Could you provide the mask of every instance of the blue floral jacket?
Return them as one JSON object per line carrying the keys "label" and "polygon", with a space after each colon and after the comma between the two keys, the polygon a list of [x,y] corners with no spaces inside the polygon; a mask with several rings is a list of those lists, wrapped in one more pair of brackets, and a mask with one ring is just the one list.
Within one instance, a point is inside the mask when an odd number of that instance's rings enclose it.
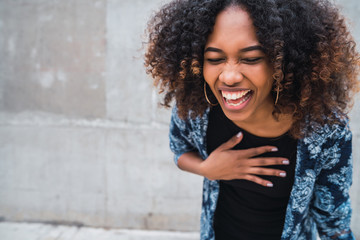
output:
{"label": "blue floral jacket", "polygon": [[[343,126],[339,125],[325,126],[320,130],[298,141],[298,148],[294,182],[287,208],[285,222],[281,240],[315,240],[318,231],[321,240],[340,239],[355,239],[350,229],[351,210],[349,192],[352,181],[352,135],[346,122]],[[206,141],[206,134],[208,123],[209,108],[201,118],[181,120],[178,116],[176,107],[172,113],[170,128],[170,147],[175,155],[175,164],[182,154],[191,151],[197,151],[204,160],[208,157]],[[219,192],[219,182],[204,178],[200,234],[202,240],[214,240],[213,219]]]}

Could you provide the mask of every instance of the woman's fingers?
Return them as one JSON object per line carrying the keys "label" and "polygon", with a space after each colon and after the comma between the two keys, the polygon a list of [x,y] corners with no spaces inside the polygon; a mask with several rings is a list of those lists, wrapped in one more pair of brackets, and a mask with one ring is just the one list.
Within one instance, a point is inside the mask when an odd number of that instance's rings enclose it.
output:
{"label": "woman's fingers", "polygon": [[219,146],[217,149],[221,151],[226,150],[232,149],[235,146],[239,143],[240,143],[243,137],[243,136],[242,132],[239,132],[239,133],[231,138],[226,142]]}
{"label": "woman's fingers", "polygon": [[256,168],[249,168],[247,172],[248,174],[241,176],[240,179],[243,179],[254,182],[263,186],[269,187],[273,187],[273,183],[258,176],[257,175],[269,176],[286,177],[286,172],[281,170],[273,169],[262,168],[258,168],[254,167]]}
{"label": "woman's fingers", "polygon": [[289,165],[289,163],[290,163],[288,159],[279,157],[260,157],[262,158],[257,158],[245,159],[247,160],[241,159],[241,165],[247,164],[245,165],[250,166],[254,166],[252,167],[259,166],[263,166],[282,165]]}
{"label": "woman's fingers", "polygon": [[286,172],[282,170],[275,169],[261,168],[254,167],[249,169],[248,173],[252,174],[261,175],[271,176],[286,177]]}
{"label": "woman's fingers", "polygon": [[241,150],[235,150],[241,152],[241,157],[244,158],[249,158],[253,157],[269,152],[274,152],[278,151],[277,147],[271,146],[262,146],[260,147],[252,148]]}
{"label": "woman's fingers", "polygon": [[267,187],[273,187],[273,183],[267,180],[266,180],[254,175],[246,175],[241,178],[242,179],[243,179],[254,182],[260,185]]}
{"label": "woman's fingers", "polygon": [[[274,152],[278,151],[277,147],[273,146],[264,146],[260,147],[252,148],[241,150],[234,150],[241,153],[241,157],[244,158],[249,158],[260,155],[267,152]],[[239,132],[238,134],[229,139],[229,140],[218,147],[217,150],[223,151],[226,150],[230,150],[234,147],[239,143],[240,143],[243,138],[243,136],[242,132]]]}

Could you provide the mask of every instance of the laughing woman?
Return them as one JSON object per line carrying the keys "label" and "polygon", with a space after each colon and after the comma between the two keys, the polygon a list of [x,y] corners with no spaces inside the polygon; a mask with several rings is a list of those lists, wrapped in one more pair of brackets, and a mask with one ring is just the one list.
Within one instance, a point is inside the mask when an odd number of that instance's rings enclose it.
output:
{"label": "laughing woman", "polygon": [[358,89],[358,76],[359,56],[355,49],[355,44],[345,25],[344,20],[335,7],[325,0],[175,0],[164,6],[149,23],[149,42],[145,59],[147,70],[163,94],[165,107],[175,100],[170,127],[170,146],[175,155],[175,161],[180,169],[204,176],[203,199],[201,219],[201,240],[280,240],[291,239],[314,240],[317,234],[323,239],[355,239],[350,228],[351,211],[349,193],[352,176],[352,164],[351,135],[346,114],[354,94]]}

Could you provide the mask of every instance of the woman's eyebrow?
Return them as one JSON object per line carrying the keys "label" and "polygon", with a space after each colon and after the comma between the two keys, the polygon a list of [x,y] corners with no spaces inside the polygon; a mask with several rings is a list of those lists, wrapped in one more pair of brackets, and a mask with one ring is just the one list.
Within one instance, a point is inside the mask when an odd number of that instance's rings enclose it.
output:
{"label": "woman's eyebrow", "polygon": [[[239,50],[239,52],[245,52],[254,51],[258,50],[263,52],[264,50],[264,48],[262,46],[258,45],[253,45],[255,46],[250,46]],[[205,49],[204,53],[209,52],[214,52],[223,53],[223,51],[221,49],[212,47],[209,47]]]}
{"label": "woman's eyebrow", "polygon": [[222,53],[223,51],[220,49],[212,47],[209,47],[205,49],[204,53],[209,52],[207,51],[216,52]]}
{"label": "woman's eyebrow", "polygon": [[253,45],[255,46],[251,46],[241,49],[240,52],[246,52],[258,50],[263,52],[264,50],[264,48],[262,46],[258,45]]}

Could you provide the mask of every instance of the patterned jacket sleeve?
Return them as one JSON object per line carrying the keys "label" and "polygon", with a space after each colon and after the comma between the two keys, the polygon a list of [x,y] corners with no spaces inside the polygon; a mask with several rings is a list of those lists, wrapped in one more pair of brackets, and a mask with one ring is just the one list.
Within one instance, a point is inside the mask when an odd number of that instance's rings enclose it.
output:
{"label": "patterned jacket sleeve", "polygon": [[310,210],[317,224],[318,232],[321,239],[326,240],[340,239],[353,240],[355,239],[350,228],[351,210],[349,194],[349,190],[352,183],[352,135],[348,126],[341,126],[337,125],[336,129],[328,135],[329,140],[325,142],[319,159],[322,166],[319,166],[320,172],[318,175],[315,185],[313,203]]}
{"label": "patterned jacket sleeve", "polygon": [[196,148],[194,147],[194,143],[191,137],[191,125],[189,121],[180,119],[177,113],[177,109],[175,106],[172,111],[172,115],[171,118],[169,136],[170,144],[170,148],[174,154],[174,160],[176,164],[177,165],[179,157],[184,153],[192,151],[196,151]]}

